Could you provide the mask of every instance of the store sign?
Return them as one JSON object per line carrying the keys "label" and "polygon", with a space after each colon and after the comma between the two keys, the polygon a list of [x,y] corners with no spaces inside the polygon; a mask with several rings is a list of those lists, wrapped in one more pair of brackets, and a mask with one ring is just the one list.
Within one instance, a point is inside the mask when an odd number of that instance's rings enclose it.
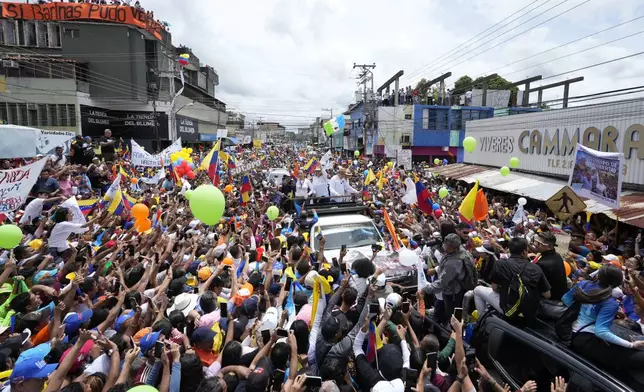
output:
{"label": "store sign", "polygon": [[3,18],[30,20],[53,21],[86,20],[91,20],[125,24],[134,26],[148,31],[161,41],[164,27],[152,17],[144,10],[129,6],[115,6],[83,3],[83,4],[60,2],[42,4],[31,4],[2,2],[2,14]]}
{"label": "store sign", "polygon": [[[466,122],[466,136],[473,136],[477,142],[475,151],[471,153],[464,152],[464,162],[498,167],[507,166],[511,157],[519,157],[521,170],[552,175],[570,176],[575,164],[575,148],[578,143],[597,151],[624,154],[624,165],[621,169],[624,183],[641,184],[644,170],[644,115],[627,115],[640,112],[626,103],[621,108],[617,105],[570,109],[518,115]],[[607,116],[600,113],[622,113],[621,116]]]}
{"label": "store sign", "polygon": [[82,131],[84,136],[98,137],[103,136],[105,129],[110,129],[114,137],[126,139],[156,139],[157,133],[159,138],[165,140],[169,139],[168,132],[168,118],[167,114],[160,112],[156,112],[156,121],[154,112],[146,111],[125,111],[113,110],[81,105],[81,115]]}
{"label": "store sign", "polygon": [[217,136],[216,134],[202,133],[200,134],[199,135],[199,140],[205,142],[216,142],[217,140]]}
{"label": "store sign", "polygon": [[176,116],[177,132],[179,137],[188,142],[199,141],[198,122],[197,120],[187,117],[180,116]]}

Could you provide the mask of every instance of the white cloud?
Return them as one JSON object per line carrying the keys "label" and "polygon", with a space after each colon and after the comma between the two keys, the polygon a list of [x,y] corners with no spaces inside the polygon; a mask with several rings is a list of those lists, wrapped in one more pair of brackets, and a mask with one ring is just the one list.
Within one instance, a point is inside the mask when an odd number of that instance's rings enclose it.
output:
{"label": "white cloud", "polygon": [[[383,0],[251,0],[223,2],[204,0],[157,0],[152,4],[156,17],[171,23],[174,45],[183,44],[192,48],[202,61],[218,70],[220,81],[217,96],[231,107],[245,112],[249,120],[255,117],[279,121],[291,127],[305,126],[322,113],[321,108],[333,108],[336,114],[346,108],[356,88],[352,63],[376,63],[375,84],[379,86],[400,69],[405,70],[404,85],[415,84],[421,77],[434,78],[447,70],[453,73],[448,85],[465,73],[473,77],[487,71],[497,72],[511,81],[541,73],[545,77],[640,51],[643,34],[527,70],[522,69],[639,31],[644,19],[496,71],[502,66],[644,14],[644,4],[639,0],[558,0],[461,0],[451,2],[435,0],[409,0],[402,2]],[[543,84],[583,75],[586,80],[571,87],[571,96],[642,84],[644,79],[638,71],[644,64],[642,56],[544,81]],[[530,8],[535,10],[482,40],[437,62],[437,58],[522,8],[518,16]],[[547,23],[530,29],[543,21],[578,4],[581,6]],[[544,92],[544,99],[560,98],[563,91]],[[525,30],[529,31],[493,49],[489,48]],[[550,11],[518,27],[521,23],[560,3]],[[479,52],[479,55],[458,65],[462,61]]]}

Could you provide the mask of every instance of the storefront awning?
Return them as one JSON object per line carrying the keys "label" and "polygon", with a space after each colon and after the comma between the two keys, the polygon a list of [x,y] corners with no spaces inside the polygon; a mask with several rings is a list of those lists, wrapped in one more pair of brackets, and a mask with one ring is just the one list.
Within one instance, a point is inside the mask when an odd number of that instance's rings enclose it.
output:
{"label": "storefront awning", "polygon": [[[557,193],[564,186],[568,184],[564,181],[530,174],[513,172],[506,176],[501,175],[499,169],[494,169],[481,166],[459,163],[427,169],[430,172],[435,172],[442,176],[463,181],[472,184],[478,179],[480,186],[498,191],[514,194],[541,201],[545,201]],[[584,199],[587,206],[587,211],[594,213],[602,213],[613,219],[617,219],[621,222],[644,228],[644,192],[623,191],[619,209],[614,209],[591,200]]]}

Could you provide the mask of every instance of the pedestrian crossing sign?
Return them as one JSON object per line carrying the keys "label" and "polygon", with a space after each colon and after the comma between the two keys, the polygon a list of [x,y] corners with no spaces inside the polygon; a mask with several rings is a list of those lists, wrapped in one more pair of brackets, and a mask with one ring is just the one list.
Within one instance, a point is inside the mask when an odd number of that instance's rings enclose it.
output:
{"label": "pedestrian crossing sign", "polygon": [[565,220],[574,215],[586,209],[586,205],[582,199],[568,186],[563,186],[559,191],[545,202],[546,206],[561,220]]}

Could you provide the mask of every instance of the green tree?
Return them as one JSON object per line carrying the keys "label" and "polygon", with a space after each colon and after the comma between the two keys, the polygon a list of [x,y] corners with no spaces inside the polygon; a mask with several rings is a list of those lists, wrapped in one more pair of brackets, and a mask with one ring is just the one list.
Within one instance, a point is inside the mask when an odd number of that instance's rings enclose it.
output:
{"label": "green tree", "polygon": [[430,87],[428,83],[429,81],[424,78],[422,78],[417,84],[415,88],[418,92],[420,100],[423,104],[427,102],[428,91]]}
{"label": "green tree", "polygon": [[471,86],[473,81],[472,78],[467,75],[465,75],[461,77],[454,83],[454,88],[457,90],[468,90],[472,88]]}

